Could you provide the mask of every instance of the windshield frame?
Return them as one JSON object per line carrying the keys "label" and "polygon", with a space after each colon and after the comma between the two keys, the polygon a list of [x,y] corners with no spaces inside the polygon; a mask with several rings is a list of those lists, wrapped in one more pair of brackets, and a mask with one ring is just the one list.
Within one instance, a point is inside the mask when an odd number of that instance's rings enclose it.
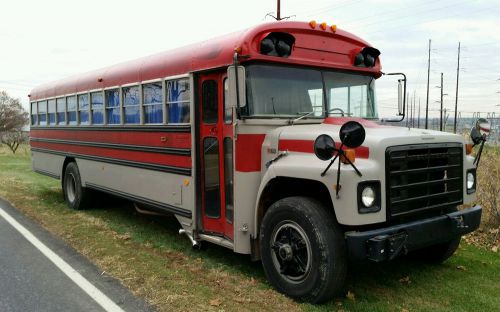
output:
{"label": "windshield frame", "polygon": [[[355,71],[327,68],[285,64],[265,63],[259,62],[246,65],[246,86],[247,90],[246,95],[247,97],[246,101],[247,105],[242,110],[242,117],[245,119],[268,119],[291,120],[298,118],[305,119],[322,120],[328,117],[352,117],[361,118],[369,120],[379,120],[376,95],[375,82],[377,77],[369,73],[363,73]],[[281,68],[302,69],[318,71],[321,75],[322,93],[322,112],[321,116],[314,115],[314,109],[309,112],[299,112],[295,115],[283,114],[266,114],[258,115],[254,114],[250,115],[250,106],[253,105],[252,95],[250,83],[251,83],[251,79],[248,68],[256,65]],[[329,98],[326,83],[325,73],[335,73],[366,77],[370,78],[369,82],[366,84],[367,88],[366,101],[372,103],[371,107],[373,111],[373,117],[363,117],[348,115],[347,113],[343,116],[339,113],[329,111]]]}

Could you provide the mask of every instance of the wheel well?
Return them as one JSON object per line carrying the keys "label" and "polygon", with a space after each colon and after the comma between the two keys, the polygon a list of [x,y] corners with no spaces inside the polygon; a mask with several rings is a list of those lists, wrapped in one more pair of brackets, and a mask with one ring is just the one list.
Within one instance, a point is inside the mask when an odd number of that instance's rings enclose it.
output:
{"label": "wheel well", "polygon": [[63,164],[61,178],[61,183],[62,185],[64,180],[64,176],[66,169],[67,165],[72,162],[75,162],[75,159],[71,157],[66,157]]}
{"label": "wheel well", "polygon": [[259,201],[257,219],[257,220],[259,226],[268,208],[275,202],[281,199],[292,196],[302,196],[314,198],[322,202],[330,213],[332,213],[334,218],[336,218],[330,194],[326,186],[322,183],[318,181],[306,179],[283,177],[277,177],[269,181],[262,193]]}

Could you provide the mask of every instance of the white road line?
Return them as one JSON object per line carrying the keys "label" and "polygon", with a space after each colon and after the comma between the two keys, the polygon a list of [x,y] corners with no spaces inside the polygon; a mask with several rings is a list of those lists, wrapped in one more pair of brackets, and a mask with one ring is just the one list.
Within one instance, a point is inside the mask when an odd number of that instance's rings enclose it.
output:
{"label": "white road line", "polygon": [[0,207],[0,215],[32,244],[44,255],[52,262],[78,286],[101,306],[105,311],[124,312],[123,310],[79,273],[60,257],[39,240],[35,236]]}

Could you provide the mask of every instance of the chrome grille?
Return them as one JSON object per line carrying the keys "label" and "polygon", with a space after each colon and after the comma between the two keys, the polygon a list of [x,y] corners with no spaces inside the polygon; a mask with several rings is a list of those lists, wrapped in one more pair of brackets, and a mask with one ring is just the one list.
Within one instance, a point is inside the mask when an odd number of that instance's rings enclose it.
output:
{"label": "chrome grille", "polygon": [[463,150],[462,144],[456,143],[447,143],[445,144],[421,144],[389,147],[386,151],[386,173],[387,211],[389,217],[397,217],[461,204],[463,200],[463,164],[462,160]]}

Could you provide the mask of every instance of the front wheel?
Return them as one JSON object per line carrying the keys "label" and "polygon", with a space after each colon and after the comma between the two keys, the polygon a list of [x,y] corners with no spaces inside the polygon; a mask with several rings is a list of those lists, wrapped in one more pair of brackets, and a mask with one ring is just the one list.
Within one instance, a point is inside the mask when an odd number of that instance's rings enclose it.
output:
{"label": "front wheel", "polygon": [[333,217],[320,202],[310,198],[300,197],[290,197],[278,201],[271,206],[265,215],[260,230],[260,245],[262,262],[265,273],[271,284],[281,292],[291,297],[315,303],[326,301],[342,290],[344,285],[346,274],[346,250],[342,232]]}

